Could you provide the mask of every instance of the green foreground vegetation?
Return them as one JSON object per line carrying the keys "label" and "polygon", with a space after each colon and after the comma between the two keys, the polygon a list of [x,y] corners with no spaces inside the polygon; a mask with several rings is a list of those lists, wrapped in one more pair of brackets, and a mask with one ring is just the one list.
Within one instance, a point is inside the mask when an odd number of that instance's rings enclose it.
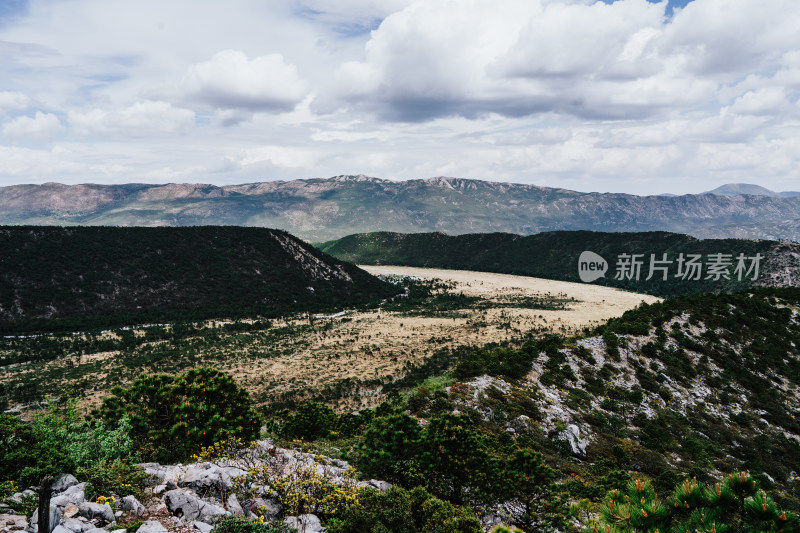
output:
{"label": "green foreground vegetation", "polygon": [[[30,413],[30,422],[11,415],[0,415],[0,475],[4,496],[49,474],[71,472],[91,483],[93,495],[107,497],[141,493],[147,477],[134,466],[137,462],[214,459],[242,452],[263,426],[278,445],[349,461],[364,479],[387,480],[395,486],[386,492],[330,483],[311,472],[274,480],[250,472],[261,483],[269,482],[287,513],[314,512],[330,531],[481,531],[481,518],[491,514],[524,531],[601,531],[607,533],[799,531],[800,501],[800,402],[800,289],[761,289],[726,295],[693,295],[639,307],[577,339],[552,335],[460,352],[446,373],[430,371],[426,382],[390,387],[388,399],[373,409],[339,413],[326,404],[303,400],[287,409],[255,410],[251,397],[228,375],[209,368],[196,368],[177,375],[146,375],[114,390],[94,412],[83,415],[69,402]],[[225,533],[268,533],[278,526],[230,518],[219,525]],[[567,438],[569,424],[591,429],[591,439],[583,452],[576,452]],[[701,401],[688,400],[699,390],[705,391]],[[487,383],[480,389],[471,381],[478,376]],[[568,414],[554,417],[555,407]]]}

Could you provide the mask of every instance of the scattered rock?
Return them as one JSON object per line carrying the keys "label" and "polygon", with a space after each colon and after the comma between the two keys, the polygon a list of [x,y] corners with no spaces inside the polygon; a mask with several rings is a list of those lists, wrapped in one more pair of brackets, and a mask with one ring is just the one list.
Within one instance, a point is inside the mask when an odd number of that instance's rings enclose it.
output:
{"label": "scattered rock", "polygon": [[224,509],[211,503],[206,502],[189,492],[179,489],[167,492],[164,496],[164,503],[172,514],[182,516],[185,521],[190,521],[194,520],[207,521],[213,516],[230,514]]}
{"label": "scattered rock", "polygon": [[60,493],[71,487],[79,484],[78,480],[70,474],[62,473],[57,478],[52,485],[52,493]]}
{"label": "scattered rock", "polygon": [[287,526],[295,528],[298,533],[323,533],[324,530],[318,517],[312,514],[302,514],[304,515],[287,517],[284,522]]}
{"label": "scattered rock", "polygon": [[589,441],[580,437],[580,430],[576,424],[569,424],[562,435],[568,442],[572,450],[573,454],[579,457],[585,457]]}
{"label": "scattered rock", "polygon": [[123,511],[116,511],[114,514],[115,518],[119,518],[123,515]]}
{"label": "scattered rock", "polygon": [[24,499],[31,497],[36,495],[36,492],[30,489],[27,489],[21,492],[16,493],[6,499],[15,503],[23,503]]}
{"label": "scattered rock", "polygon": [[91,520],[97,518],[101,519],[105,523],[110,523],[115,521],[114,513],[110,505],[90,502],[84,502],[78,506],[79,514]]}
{"label": "scattered rock", "polygon": [[133,513],[135,516],[140,517],[144,516],[146,513],[146,509],[133,495],[129,495],[122,498],[120,504],[121,509]]}
{"label": "scattered rock", "polygon": [[22,515],[10,515],[4,514],[0,516],[0,531],[20,531],[25,529],[28,525],[28,521],[26,517]]}
{"label": "scattered rock", "polygon": [[234,516],[244,516],[244,511],[240,504],[236,495],[231,493],[226,500],[226,507],[229,512]]}
{"label": "scattered rock", "polygon": [[[71,518],[66,518],[60,525],[73,532],[74,533],[83,533],[95,527],[91,524],[77,519]],[[77,506],[76,509],[77,512]]]}
{"label": "scattered rock", "polygon": [[213,526],[209,524],[199,521],[194,521],[193,523],[193,527],[199,531],[201,533],[209,533],[213,530]]}
{"label": "scattered rock", "polygon": [[275,500],[272,499],[256,498],[246,502],[245,508],[249,517],[252,518],[256,518],[259,516],[263,516],[266,521],[271,521],[275,519],[282,510],[282,505]]}
{"label": "scattered rock", "polygon": [[85,502],[85,483],[81,483],[79,484],[72,485],[64,490],[58,495],[51,499],[51,505],[54,504],[60,507],[66,507],[70,505],[79,505]]}
{"label": "scattered rock", "polygon": [[209,491],[213,490],[219,493],[230,490],[232,487],[231,477],[220,467],[211,463],[201,463],[189,467],[178,483],[179,487],[187,487],[192,489],[199,494],[204,494]]}
{"label": "scattered rock", "polygon": [[53,533],[73,533],[72,531],[66,528],[61,525],[58,525],[54,528]]}
{"label": "scattered rock", "polygon": [[146,521],[141,525],[137,531],[137,533],[168,533],[168,531],[160,522],[156,521]]}
{"label": "scattered rock", "polygon": [[368,482],[367,486],[374,488],[383,492],[389,490],[392,486],[392,484],[388,482],[380,480],[371,479]]}

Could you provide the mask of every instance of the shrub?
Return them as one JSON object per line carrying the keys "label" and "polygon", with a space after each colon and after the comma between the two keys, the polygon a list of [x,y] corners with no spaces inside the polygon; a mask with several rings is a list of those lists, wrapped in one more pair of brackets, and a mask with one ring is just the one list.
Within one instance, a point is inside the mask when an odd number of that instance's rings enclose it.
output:
{"label": "shrub", "polygon": [[485,479],[491,465],[491,461],[482,438],[469,419],[451,414],[445,414],[438,418],[431,420],[424,433],[420,465],[429,487],[436,496],[444,498],[458,505],[462,504],[469,499],[475,499],[480,488],[486,486]]}
{"label": "shrub", "polygon": [[499,472],[502,485],[509,501],[515,502],[522,511],[515,519],[515,524],[526,528],[526,530],[542,532],[564,531],[568,524],[565,518],[567,514],[566,496],[557,489],[555,482],[555,472],[545,464],[543,455],[528,449],[517,449],[503,465]]}
{"label": "shrub", "polygon": [[422,428],[416,419],[404,414],[394,414],[387,417],[380,417],[373,420],[364,433],[364,439],[357,453],[359,467],[364,474],[406,486],[412,486],[422,481],[419,470],[418,451],[421,442]]}
{"label": "shrub", "polygon": [[347,481],[356,475],[356,471],[351,469],[339,483],[334,483],[329,477],[319,474],[315,465],[300,467],[274,479],[271,484],[271,488],[277,493],[284,512],[287,516],[294,516],[309,513],[317,515],[323,519],[337,516],[343,513],[346,508],[356,503],[359,490],[354,481]]}
{"label": "shrub", "polygon": [[214,530],[217,533],[289,533],[293,530],[283,524],[267,523],[266,524],[260,521],[232,516],[223,516],[214,522],[215,527]]}
{"label": "shrub", "polygon": [[149,458],[163,462],[182,460],[203,447],[233,437],[250,440],[258,435],[261,419],[252,406],[248,392],[237,385],[231,376],[211,368],[197,368],[175,377],[162,374],[143,376],[134,381],[128,389],[118,387],[112,390],[112,396],[105,399],[98,414],[108,425],[115,425],[126,416],[130,418],[131,436],[136,446]]}
{"label": "shrub", "polygon": [[285,415],[282,431],[283,436],[290,438],[299,438],[305,440],[311,441],[329,436],[330,432],[335,427],[337,420],[337,416],[333,409],[324,404],[314,402],[304,401],[299,404],[295,412],[290,414]]}
{"label": "shrub", "polygon": [[410,491],[397,487],[393,487],[384,493],[370,489],[365,489],[359,494],[358,503],[346,509],[340,519],[330,521],[326,524],[328,533],[377,533],[381,532],[412,533],[423,531],[431,533],[481,533],[480,523],[469,508],[455,506],[448,502],[434,497],[420,486]]}

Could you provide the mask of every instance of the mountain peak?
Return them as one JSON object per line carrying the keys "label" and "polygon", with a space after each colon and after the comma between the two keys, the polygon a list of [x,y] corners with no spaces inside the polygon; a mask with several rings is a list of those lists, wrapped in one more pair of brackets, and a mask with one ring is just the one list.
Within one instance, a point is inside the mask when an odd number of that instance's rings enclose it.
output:
{"label": "mountain peak", "polygon": [[747,195],[767,196],[777,197],[782,195],[759,185],[743,183],[731,183],[729,184],[725,184],[710,191],[705,192],[708,194],[713,194],[726,196]]}

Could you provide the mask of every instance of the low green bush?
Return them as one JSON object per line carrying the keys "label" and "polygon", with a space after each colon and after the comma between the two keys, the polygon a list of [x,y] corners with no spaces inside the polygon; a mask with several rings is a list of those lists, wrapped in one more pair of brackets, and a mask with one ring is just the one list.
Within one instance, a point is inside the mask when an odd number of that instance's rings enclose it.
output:
{"label": "low green bush", "polygon": [[427,533],[478,533],[482,531],[478,520],[469,507],[460,507],[434,497],[423,488],[418,487],[410,491],[397,487],[393,487],[384,493],[369,488],[360,493],[357,504],[349,507],[340,518],[328,521],[326,528],[327,533],[415,533],[423,531]]}
{"label": "low green bush", "polygon": [[184,460],[202,448],[230,438],[239,438],[248,441],[258,437],[262,419],[253,407],[249,394],[244,388],[239,387],[231,376],[215,369],[205,367],[190,370],[178,376],[159,374],[144,376],[136,379],[127,390],[119,387],[112,390],[112,396],[105,399],[101,408],[96,414],[110,426],[114,427],[127,417],[131,426],[130,435],[136,447],[146,458],[162,462],[167,462]]}

